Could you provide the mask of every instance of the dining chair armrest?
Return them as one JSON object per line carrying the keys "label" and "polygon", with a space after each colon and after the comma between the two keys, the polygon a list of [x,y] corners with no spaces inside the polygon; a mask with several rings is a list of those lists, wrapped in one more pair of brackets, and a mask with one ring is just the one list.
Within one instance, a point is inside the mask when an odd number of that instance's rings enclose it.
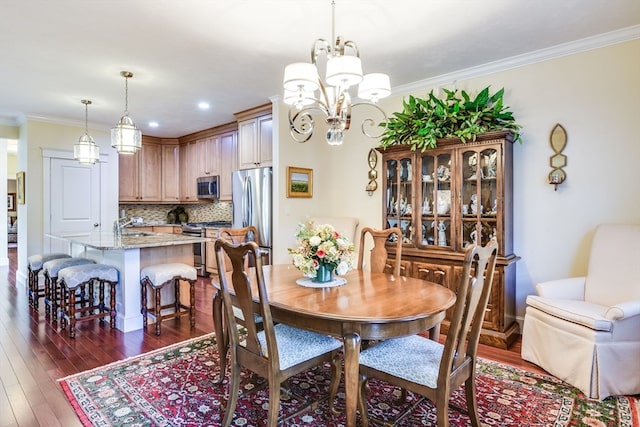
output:
{"label": "dining chair armrest", "polygon": [[571,278],[560,279],[543,282],[536,284],[536,291],[539,296],[547,298],[570,299],[579,300],[584,300],[584,289],[586,277],[575,277]]}
{"label": "dining chair armrest", "polygon": [[605,317],[609,320],[619,320],[636,316],[640,315],[640,300],[633,300],[620,303],[610,307],[605,314]]}

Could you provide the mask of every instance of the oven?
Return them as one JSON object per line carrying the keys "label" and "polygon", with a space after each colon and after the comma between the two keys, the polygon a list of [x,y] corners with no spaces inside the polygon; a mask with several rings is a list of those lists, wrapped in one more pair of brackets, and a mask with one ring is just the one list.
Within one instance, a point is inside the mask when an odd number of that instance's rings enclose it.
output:
{"label": "oven", "polygon": [[[231,223],[222,221],[215,221],[211,222],[193,222],[182,224],[182,234],[184,235],[200,237],[205,237],[205,228],[214,228],[231,227]],[[196,268],[198,276],[208,276],[206,261],[206,242],[193,243],[194,261],[194,268]]]}

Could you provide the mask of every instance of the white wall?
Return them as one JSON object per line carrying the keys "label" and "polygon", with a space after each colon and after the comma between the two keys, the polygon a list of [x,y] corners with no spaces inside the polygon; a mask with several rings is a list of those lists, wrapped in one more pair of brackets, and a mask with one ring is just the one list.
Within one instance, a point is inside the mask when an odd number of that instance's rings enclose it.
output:
{"label": "white wall", "polygon": [[[44,122],[33,120],[29,120],[19,128],[18,159],[18,171],[25,171],[25,205],[18,205],[18,215],[21,219],[18,223],[18,263],[17,280],[22,284],[26,277],[26,261],[28,256],[42,252],[44,243],[43,226],[44,222],[43,189],[44,180],[43,173],[43,160],[42,149],[73,151],[73,146],[84,132],[84,126],[71,126]],[[116,151],[110,147],[109,132],[89,129],[89,133],[100,147],[101,159],[105,154],[107,162],[103,165],[106,179],[101,182],[102,193],[104,197],[101,216],[105,218],[104,223],[109,224],[117,218],[118,198],[118,164]]]}
{"label": "white wall", "polygon": [[[635,122],[640,111],[636,105],[640,96],[640,41],[636,40],[456,82],[456,87],[473,93],[491,84],[492,92],[505,87],[505,101],[523,127],[523,143],[514,146],[514,252],[522,258],[517,264],[517,316],[522,320],[525,296],[534,292],[534,283],[545,280],[585,274],[588,257],[588,250],[594,227],[601,222],[640,223],[640,182],[637,165],[640,158],[640,142]],[[298,217],[321,207],[330,208],[333,215],[359,216],[361,226],[382,227],[382,193],[378,190],[372,198],[364,191],[367,181],[367,153],[378,142],[360,135],[358,111],[354,110],[352,125],[344,144],[339,147],[329,147],[322,139],[322,132],[300,149],[292,140],[284,124],[280,132],[279,153],[295,165],[314,167],[314,200],[286,201],[287,206],[296,205],[290,216]],[[568,132],[568,142],[563,154],[568,156],[567,179],[556,191],[547,182],[549,158],[553,153],[549,145],[549,134],[556,123],[562,124]],[[383,100],[380,104],[388,114],[401,110],[402,96],[394,96]],[[282,246],[278,245],[275,259],[289,261]],[[431,86],[411,93],[425,98]],[[275,241],[286,241],[291,236],[279,235]],[[282,115],[286,125],[286,108]],[[291,233],[289,227],[281,233]]]}

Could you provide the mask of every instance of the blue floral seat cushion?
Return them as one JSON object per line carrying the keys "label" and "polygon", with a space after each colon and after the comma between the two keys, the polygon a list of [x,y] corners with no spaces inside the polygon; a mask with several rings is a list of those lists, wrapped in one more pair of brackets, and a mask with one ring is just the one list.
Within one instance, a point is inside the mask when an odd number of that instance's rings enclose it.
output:
{"label": "blue floral seat cushion", "polygon": [[[276,339],[278,346],[280,369],[283,370],[302,362],[331,351],[336,350],[342,347],[342,342],[334,338],[324,335],[296,328],[283,324],[276,324],[274,328]],[[263,352],[268,357],[266,338],[264,331],[260,331],[257,336]]]}
{"label": "blue floral seat cushion", "polygon": [[42,269],[44,263],[51,260],[61,258],[71,258],[71,256],[67,254],[61,253],[50,253],[48,254],[38,254],[30,256],[27,260],[28,266],[32,271],[36,271]]}
{"label": "blue floral seat cushion", "polygon": [[64,268],[76,265],[89,264],[95,264],[95,261],[85,258],[58,258],[45,262],[42,267],[43,271],[47,274],[52,278],[57,277],[60,271]]}
{"label": "blue floral seat cushion", "polygon": [[67,267],[59,271],[58,283],[64,282],[66,286],[69,290],[74,290],[80,285],[92,279],[96,279],[113,282],[117,282],[119,273],[117,269],[111,266],[100,264],[84,264]]}
{"label": "blue floral seat cushion", "polygon": [[439,368],[444,346],[438,342],[415,335],[405,337],[385,340],[362,351],[360,355],[360,364],[395,376],[412,382],[436,389]]}

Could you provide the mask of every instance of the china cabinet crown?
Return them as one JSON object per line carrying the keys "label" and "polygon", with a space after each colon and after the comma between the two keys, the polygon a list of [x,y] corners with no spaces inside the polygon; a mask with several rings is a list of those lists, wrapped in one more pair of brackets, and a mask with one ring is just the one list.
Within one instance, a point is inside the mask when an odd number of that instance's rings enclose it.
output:
{"label": "china cabinet crown", "polygon": [[[383,228],[398,226],[402,231],[402,274],[433,281],[454,289],[461,268],[465,247],[474,242],[484,245],[494,237],[499,243],[499,256],[491,294],[484,318],[481,342],[507,349],[517,337],[518,327],[515,321],[515,263],[519,258],[513,252],[512,166],[513,148],[513,135],[509,131],[480,134],[476,140],[463,143],[457,138],[437,140],[438,148],[415,152],[407,145],[392,146],[385,149],[379,148],[383,158]],[[395,253],[394,246],[389,242],[390,260]],[[448,331],[448,320],[442,323],[442,332]]]}

